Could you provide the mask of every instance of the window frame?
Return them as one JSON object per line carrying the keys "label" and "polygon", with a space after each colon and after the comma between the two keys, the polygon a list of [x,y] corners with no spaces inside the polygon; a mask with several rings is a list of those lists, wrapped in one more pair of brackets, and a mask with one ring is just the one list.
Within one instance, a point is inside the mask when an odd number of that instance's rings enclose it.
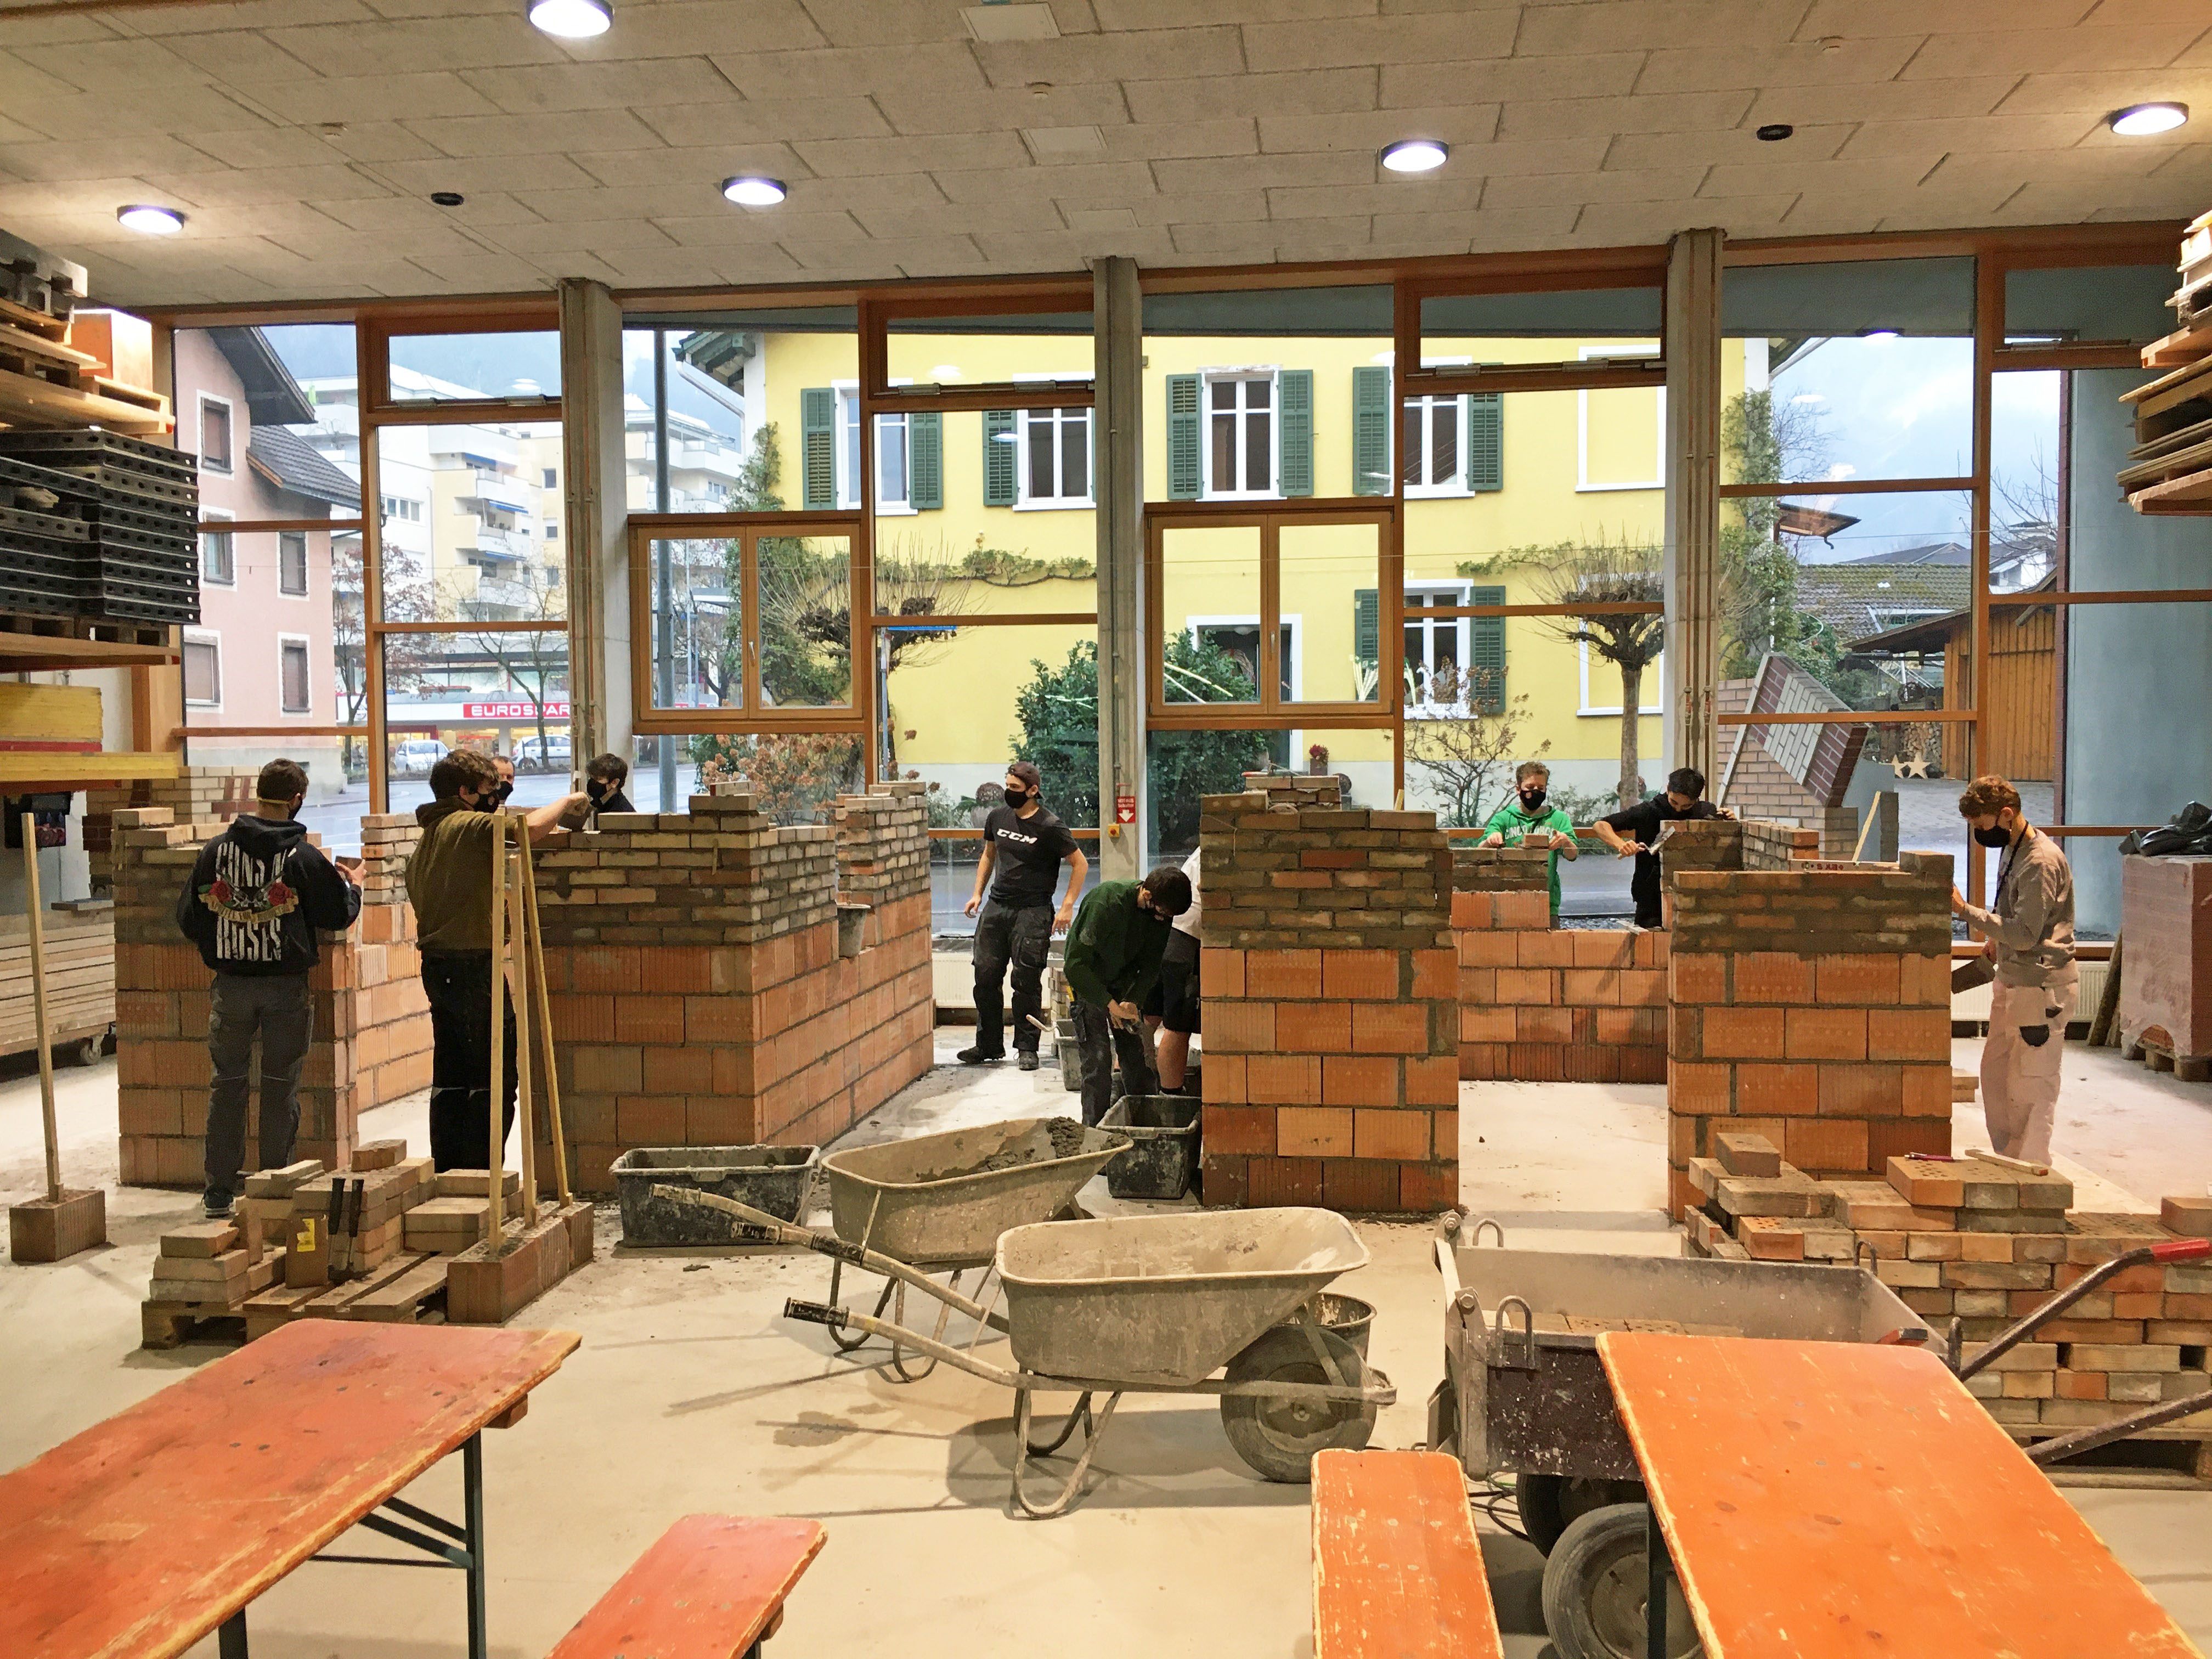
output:
{"label": "window frame", "polygon": [[[1589,398],[1592,388],[1585,387],[1577,391],[1577,493],[1615,493],[1661,490],[1666,488],[1667,438],[1666,390],[1662,379],[1650,388],[1656,397],[1655,445],[1652,481],[1591,483],[1589,470]],[[1662,348],[1656,343],[1649,347],[1580,347],[1581,361],[1655,361],[1662,359]]]}
{"label": "window frame", "polygon": [[[198,580],[203,586],[212,586],[235,590],[238,585],[237,567],[236,530],[229,527],[211,531],[210,521],[229,526],[236,524],[234,514],[224,509],[208,507],[201,509],[198,532],[200,539],[198,550]],[[210,575],[207,567],[207,538],[211,536],[219,538],[222,546],[225,573],[222,576]]]}
{"label": "window frame", "polygon": [[[836,402],[837,422],[835,437],[836,509],[839,514],[868,510],[878,516],[910,516],[920,512],[913,504],[913,459],[908,410],[873,412],[874,425],[865,447],[860,436],[869,414],[858,380],[833,380],[830,384]],[[890,422],[896,422],[905,477],[905,494],[896,501],[884,496],[882,475],[888,449],[883,437]],[[852,474],[857,459],[873,473],[873,500],[864,503],[858,498]]]}
{"label": "window frame", "polygon": [[[1092,511],[1096,509],[1095,423],[1090,406],[1056,405],[1039,408],[1026,406],[1013,410],[1018,434],[1016,511]],[[1050,434],[1052,473],[1055,484],[1064,486],[1064,449],[1061,445],[1062,428],[1079,420],[1083,427],[1085,464],[1085,492],[1079,496],[1062,493],[1041,496],[1031,492],[1031,445],[1039,428]]]}
{"label": "window frame", "polygon": [[[1470,579],[1411,579],[1401,581],[1401,635],[1402,654],[1406,631],[1418,625],[1422,629],[1425,648],[1421,666],[1433,675],[1433,643],[1439,630],[1448,627],[1454,631],[1459,669],[1464,674],[1472,647],[1472,619],[1462,616],[1433,614],[1437,606],[1416,609],[1410,602],[1416,597],[1444,599],[1446,609],[1457,610],[1468,606],[1474,585]],[[1466,718],[1468,703],[1464,695],[1452,704],[1440,703],[1428,697],[1417,700],[1408,696],[1406,701],[1407,719]],[[1401,654],[1401,680],[1417,665],[1410,655]]]}
{"label": "window frame", "polygon": [[[280,714],[286,715],[312,715],[313,709],[313,641],[311,636],[303,634],[279,633],[276,636],[278,678],[278,707]],[[296,708],[287,702],[286,658],[295,648],[300,653],[305,682],[305,700]]]}
{"label": "window frame", "polygon": [[[235,419],[236,405],[233,398],[202,391],[198,397],[195,433],[197,456],[201,470],[228,477],[236,476],[237,423]],[[208,414],[211,406],[221,410],[225,442],[223,458],[218,462],[207,454]]]}
{"label": "window frame", "polygon": [[[1468,394],[1463,392],[1422,393],[1401,400],[1400,413],[1401,431],[1393,436],[1399,451],[1395,459],[1405,500],[1462,498],[1475,493],[1467,486],[1470,415]],[[1405,464],[1413,453],[1404,444],[1402,428],[1407,418],[1418,411],[1424,441],[1419,453],[1424,471],[1432,457],[1434,412],[1438,404],[1450,404],[1456,421],[1454,471],[1444,483],[1431,482],[1417,484],[1404,477]]]}
{"label": "window frame", "polygon": [[[1596,706],[1589,702],[1590,650],[1588,640],[1577,641],[1578,661],[1578,688],[1577,718],[1619,718],[1626,712],[1622,705]],[[1660,702],[1640,704],[1638,713],[1640,719],[1661,717],[1665,713],[1663,671],[1664,652],[1647,664],[1643,672],[1643,684],[1656,689]]]}
{"label": "window frame", "polygon": [[[1200,392],[1200,458],[1201,471],[1200,501],[1275,501],[1284,500],[1280,487],[1281,364],[1258,366],[1203,368],[1197,370]],[[1241,476],[1249,471],[1249,421],[1257,411],[1244,407],[1241,391],[1235,410],[1218,411],[1212,402],[1213,388],[1218,384],[1253,384],[1265,381],[1269,389],[1269,404],[1266,410],[1267,486],[1262,489],[1220,489],[1213,477],[1213,422],[1218,415],[1227,414],[1233,425],[1237,471]]]}
{"label": "window frame", "polygon": [[[312,598],[312,568],[307,532],[276,531],[277,557],[276,576],[278,598],[307,601]],[[301,585],[296,590],[286,585],[286,552],[288,544],[295,541],[299,550]]]}
{"label": "window frame", "polygon": [[[179,635],[179,694],[185,708],[222,713],[224,684],[221,629],[185,629]],[[215,696],[210,699],[192,697],[190,693],[189,660],[193,647],[202,647],[211,653]]]}

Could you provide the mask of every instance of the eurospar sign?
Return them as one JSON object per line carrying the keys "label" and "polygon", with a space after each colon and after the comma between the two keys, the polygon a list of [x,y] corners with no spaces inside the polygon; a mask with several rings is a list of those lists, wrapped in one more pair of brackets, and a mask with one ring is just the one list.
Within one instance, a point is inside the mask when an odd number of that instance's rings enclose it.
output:
{"label": "eurospar sign", "polygon": [[[534,702],[469,702],[461,705],[461,718],[467,721],[534,721],[541,717],[541,707]],[[548,720],[567,720],[570,714],[570,702],[547,702],[542,707],[542,717]]]}

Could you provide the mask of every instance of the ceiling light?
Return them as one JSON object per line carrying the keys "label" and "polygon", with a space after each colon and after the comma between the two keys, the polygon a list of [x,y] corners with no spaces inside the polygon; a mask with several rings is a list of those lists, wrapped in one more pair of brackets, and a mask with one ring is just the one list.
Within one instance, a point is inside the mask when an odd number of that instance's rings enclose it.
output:
{"label": "ceiling light", "polygon": [[185,217],[181,213],[166,207],[142,204],[134,204],[118,208],[116,217],[125,228],[143,234],[162,235],[177,234],[184,228]]}
{"label": "ceiling light", "polygon": [[1789,124],[1775,123],[1760,125],[1755,130],[1755,137],[1763,142],[1780,142],[1789,138],[1794,135],[1794,126]]}
{"label": "ceiling light", "polygon": [[2136,105],[2114,112],[2107,119],[2107,125],[2115,134],[2125,137],[2153,136],[2172,131],[2185,124],[2190,114],[2186,104],[2161,101]]}
{"label": "ceiling light", "polygon": [[767,207],[779,204],[786,199],[787,190],[783,181],[758,176],[739,176],[725,179],[720,187],[722,195],[732,204],[747,207]]}
{"label": "ceiling light", "polygon": [[1899,337],[1899,331],[1889,328],[1874,328],[1862,331],[1861,337],[1868,340],[1879,341],[1893,340]]}
{"label": "ceiling light", "polygon": [[460,192],[447,191],[437,191],[431,193],[428,199],[434,204],[443,207],[457,207],[464,204],[465,198]]}
{"label": "ceiling light", "polygon": [[611,25],[611,0],[527,0],[527,15],[531,23],[544,33],[563,39],[577,40],[592,38],[606,32]]}
{"label": "ceiling light", "polygon": [[1442,142],[1425,139],[1409,139],[1391,144],[1382,150],[1380,159],[1384,168],[1398,173],[1413,173],[1430,172],[1443,166],[1448,157],[1448,149]]}

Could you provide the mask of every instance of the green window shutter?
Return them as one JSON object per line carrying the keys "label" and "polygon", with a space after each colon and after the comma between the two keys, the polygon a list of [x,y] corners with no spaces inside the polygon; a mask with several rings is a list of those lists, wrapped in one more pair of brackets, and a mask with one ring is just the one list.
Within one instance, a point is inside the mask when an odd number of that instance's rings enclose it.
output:
{"label": "green window shutter", "polygon": [[1468,396],[1467,487],[1472,492],[1486,492],[1503,489],[1503,394],[1477,393]]}
{"label": "green window shutter", "polygon": [[1166,376],[1168,479],[1168,496],[1175,500],[1196,500],[1202,495],[1201,453],[1200,377],[1195,374],[1175,374]]}
{"label": "green window shutter", "polygon": [[943,506],[941,415],[934,412],[916,412],[908,416],[909,454],[909,503],[916,511],[940,509]]}
{"label": "green window shutter", "polygon": [[1379,589],[1357,589],[1355,592],[1355,626],[1354,649],[1355,658],[1364,664],[1374,664],[1379,662]]}
{"label": "green window shutter", "polygon": [[1389,495],[1393,492],[1389,473],[1391,369],[1383,366],[1362,366],[1353,369],[1353,411],[1352,493],[1356,495]]}
{"label": "green window shutter", "polygon": [[984,505],[994,507],[1013,507],[1017,502],[1019,454],[1016,413],[1009,410],[988,410],[983,414],[983,454]]}
{"label": "green window shutter", "polygon": [[1285,497],[1310,497],[1314,493],[1314,470],[1312,417],[1314,375],[1310,369],[1284,369],[1278,374],[1278,392],[1279,405],[1278,431],[1279,494]]}
{"label": "green window shutter", "polygon": [[807,510],[836,508],[836,399],[834,388],[803,388],[801,400],[803,503]]}
{"label": "green window shutter", "polygon": [[[1468,702],[1478,711],[1491,714],[1502,713],[1505,707],[1505,619],[1502,617],[1470,618],[1468,662],[1470,672]],[[1502,586],[1477,586],[1471,589],[1468,603],[1472,605],[1501,605],[1506,603],[1506,589]]]}

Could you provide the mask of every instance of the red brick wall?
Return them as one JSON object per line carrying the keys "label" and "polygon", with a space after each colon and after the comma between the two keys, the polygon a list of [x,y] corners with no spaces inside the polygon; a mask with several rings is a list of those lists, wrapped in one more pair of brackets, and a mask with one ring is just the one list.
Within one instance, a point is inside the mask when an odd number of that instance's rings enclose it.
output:
{"label": "red brick wall", "polygon": [[1213,1206],[1320,1205],[1350,1212],[1431,1212],[1457,1200],[1457,1077],[1454,961],[1446,929],[1449,856],[1431,814],[1338,808],[1334,785],[1304,780],[1272,811],[1266,791],[1204,798],[1202,805],[1205,1200]]}

